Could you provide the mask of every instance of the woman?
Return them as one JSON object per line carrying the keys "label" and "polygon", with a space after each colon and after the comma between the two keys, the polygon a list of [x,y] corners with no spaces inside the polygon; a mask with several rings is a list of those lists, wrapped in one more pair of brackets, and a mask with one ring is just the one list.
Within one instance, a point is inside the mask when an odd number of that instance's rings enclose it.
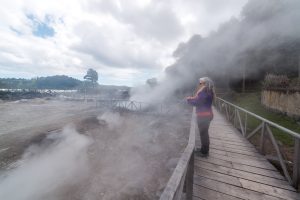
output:
{"label": "woman", "polygon": [[210,123],[213,118],[212,105],[213,100],[215,95],[213,83],[211,79],[207,77],[204,77],[199,79],[199,85],[197,90],[194,96],[192,97],[187,97],[187,102],[191,105],[196,106],[197,121],[200,135],[201,143],[201,149],[196,149],[197,156],[198,155],[202,157],[207,157],[209,152],[209,136],[208,131]]}

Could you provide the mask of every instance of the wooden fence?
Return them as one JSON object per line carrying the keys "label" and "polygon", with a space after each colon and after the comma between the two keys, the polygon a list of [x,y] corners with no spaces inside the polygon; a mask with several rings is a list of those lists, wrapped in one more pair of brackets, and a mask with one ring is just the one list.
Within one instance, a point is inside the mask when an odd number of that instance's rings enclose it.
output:
{"label": "wooden fence", "polygon": [[178,105],[183,104],[183,101],[160,103],[155,104],[130,100],[116,99],[94,99],[92,100],[96,102],[96,106],[97,108],[118,109],[123,109],[138,112],[148,113],[161,114],[173,114],[171,113],[177,110],[175,109],[181,107]]}

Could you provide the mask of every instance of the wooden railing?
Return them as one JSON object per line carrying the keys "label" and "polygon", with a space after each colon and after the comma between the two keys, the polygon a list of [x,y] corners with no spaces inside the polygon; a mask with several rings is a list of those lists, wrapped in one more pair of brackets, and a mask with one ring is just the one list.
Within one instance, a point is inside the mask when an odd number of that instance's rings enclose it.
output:
{"label": "wooden railing", "polygon": [[161,103],[154,104],[130,100],[116,99],[94,99],[97,108],[118,109],[126,109],[132,111],[147,113],[164,114],[171,114],[174,110],[174,109],[178,108],[179,104],[182,104],[182,101],[175,102]]}
{"label": "wooden railing", "polygon": [[124,100],[115,99],[111,99],[107,100],[108,99],[102,100],[98,100],[100,99],[96,100],[96,107],[116,108],[122,108],[137,111],[141,111],[146,107],[147,107],[146,103],[134,101]]}
{"label": "wooden railing", "polygon": [[[300,134],[279,125],[255,114],[244,109],[229,102],[225,100],[220,98],[216,98],[216,106],[220,112],[224,114],[229,121],[240,131],[242,135],[248,139],[252,138],[255,135],[260,132],[259,146],[259,150],[266,158],[271,160],[275,160],[279,162],[284,175],[288,182],[296,188],[297,188],[300,182]],[[273,133],[275,129],[279,130],[283,133],[285,137],[290,137],[294,140],[293,153],[293,159],[289,161],[283,149],[275,138]],[[270,155],[266,155],[266,139],[269,139],[276,153],[276,157]],[[250,117],[254,118],[259,124],[255,127],[249,128],[249,119]],[[288,165],[292,165],[291,170],[289,170]]]}
{"label": "wooden railing", "polygon": [[183,194],[185,193],[185,196],[187,200],[192,200],[193,190],[193,186],[194,164],[194,158],[195,138],[195,134],[197,126],[196,125],[196,119],[195,108],[193,108],[193,110],[190,129],[189,138],[188,144],[179,160],[177,165],[173,172],[173,173],[167,184],[160,198],[160,200],[177,200],[182,199]]}

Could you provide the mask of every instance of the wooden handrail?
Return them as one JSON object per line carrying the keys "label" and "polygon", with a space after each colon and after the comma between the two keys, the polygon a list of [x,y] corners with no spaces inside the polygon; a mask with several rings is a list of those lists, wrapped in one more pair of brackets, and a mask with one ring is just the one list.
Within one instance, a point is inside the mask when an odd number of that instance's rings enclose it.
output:
{"label": "wooden handrail", "polygon": [[180,200],[183,192],[184,183],[185,185],[186,199],[188,200],[192,200],[193,187],[194,159],[195,138],[196,126],[196,117],[195,108],[194,106],[191,121],[189,137],[189,140],[188,144],[179,160],[177,165],[170,178],[160,198],[160,200]]}
{"label": "wooden handrail", "polygon": [[[252,138],[261,129],[260,146],[260,152],[265,155],[265,140],[267,136],[270,138],[272,144],[276,151],[276,153],[285,177],[291,185],[297,188],[300,183],[300,134],[288,129],[268,120],[249,111],[220,98],[216,98],[216,106],[222,113],[222,109],[229,121],[233,121],[233,126],[240,128],[242,135],[248,139]],[[276,128],[282,131],[286,134],[294,138],[295,143],[294,147],[293,168],[292,175],[291,177],[287,169],[285,159],[284,161],[283,155],[273,135],[272,131],[270,127]],[[253,117],[262,122],[251,132],[252,133],[247,134],[247,117],[248,115]],[[244,123],[242,123],[240,112],[245,113],[245,118]],[[230,111],[232,111],[233,116],[230,116]]]}

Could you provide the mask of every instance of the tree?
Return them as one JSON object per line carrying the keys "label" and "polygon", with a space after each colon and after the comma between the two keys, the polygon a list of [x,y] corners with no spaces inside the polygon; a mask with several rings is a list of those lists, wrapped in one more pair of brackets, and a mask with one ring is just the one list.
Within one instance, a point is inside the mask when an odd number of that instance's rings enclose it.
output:
{"label": "tree", "polygon": [[84,79],[91,81],[93,86],[93,88],[98,80],[98,74],[94,69],[90,68],[91,69],[88,69],[87,73],[84,77]]}
{"label": "tree", "polygon": [[155,88],[153,87],[157,86],[158,83],[156,78],[150,78],[152,79],[147,79],[146,83],[152,88]]}

